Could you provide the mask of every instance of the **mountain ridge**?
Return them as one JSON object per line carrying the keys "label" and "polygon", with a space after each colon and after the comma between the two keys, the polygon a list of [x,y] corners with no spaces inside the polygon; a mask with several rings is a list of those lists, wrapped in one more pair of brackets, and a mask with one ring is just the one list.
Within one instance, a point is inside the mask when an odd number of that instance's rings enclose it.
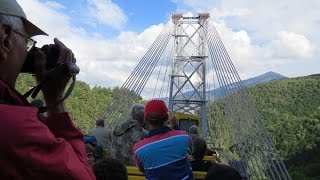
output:
{"label": "mountain ridge", "polygon": [[274,81],[275,80],[279,80],[286,79],[288,78],[278,73],[272,71],[268,71],[270,72],[267,72],[258,76],[244,80],[243,82],[245,86],[247,86],[259,84],[266,82]]}
{"label": "mountain ridge", "polygon": [[[288,78],[278,73],[271,71],[269,71],[265,73],[242,81],[243,85],[246,87],[248,87],[273,81],[286,79]],[[207,91],[207,95],[213,97],[215,98],[213,99],[219,99],[224,97],[224,95],[221,87]],[[236,90],[233,91],[236,92]]]}

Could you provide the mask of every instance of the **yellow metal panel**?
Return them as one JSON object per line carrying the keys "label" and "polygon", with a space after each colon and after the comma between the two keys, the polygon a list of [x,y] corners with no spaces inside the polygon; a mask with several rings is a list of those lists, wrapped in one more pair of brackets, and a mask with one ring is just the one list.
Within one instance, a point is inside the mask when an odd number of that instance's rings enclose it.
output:
{"label": "yellow metal panel", "polygon": [[126,166],[128,175],[139,175],[144,176],[144,174],[137,168],[139,167],[133,166]]}
{"label": "yellow metal panel", "polygon": [[189,114],[178,112],[174,112],[174,114],[176,117],[178,121],[178,125],[179,124],[179,120],[181,119],[188,120],[193,120],[198,122],[199,133],[201,134],[202,131],[201,128],[202,127],[201,124],[200,116],[192,115],[194,114]]}
{"label": "yellow metal panel", "polygon": [[208,172],[197,171],[193,171],[193,175],[196,180],[204,180],[207,173]]}
{"label": "yellow metal panel", "polygon": [[178,112],[174,112],[174,114],[177,118],[178,119],[187,119],[196,120],[200,121],[200,117],[195,115],[183,113]]}
{"label": "yellow metal panel", "polygon": [[217,156],[218,155],[214,154],[211,156],[204,156],[203,160],[212,162],[213,163],[217,162]]}
{"label": "yellow metal panel", "polygon": [[145,180],[145,177],[144,176],[140,176],[128,175],[128,180]]}
{"label": "yellow metal panel", "polygon": [[[126,166],[128,175],[128,180],[145,180],[144,174],[136,167],[134,166]],[[205,179],[205,176],[207,172],[195,171],[193,171],[194,178],[197,179],[201,180]]]}

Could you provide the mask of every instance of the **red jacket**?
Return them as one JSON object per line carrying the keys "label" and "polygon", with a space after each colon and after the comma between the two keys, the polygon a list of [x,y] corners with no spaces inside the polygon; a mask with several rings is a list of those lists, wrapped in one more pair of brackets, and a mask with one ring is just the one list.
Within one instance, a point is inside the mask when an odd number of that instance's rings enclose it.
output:
{"label": "red jacket", "polygon": [[93,172],[87,163],[87,159],[83,141],[83,134],[74,126],[68,113],[64,113],[48,118],[45,124],[38,119],[37,112],[37,108],[30,107],[28,103],[19,93],[7,86],[4,82],[0,80],[0,179],[42,179],[46,180],[53,179],[57,180],[67,179],[88,180],[95,179]]}

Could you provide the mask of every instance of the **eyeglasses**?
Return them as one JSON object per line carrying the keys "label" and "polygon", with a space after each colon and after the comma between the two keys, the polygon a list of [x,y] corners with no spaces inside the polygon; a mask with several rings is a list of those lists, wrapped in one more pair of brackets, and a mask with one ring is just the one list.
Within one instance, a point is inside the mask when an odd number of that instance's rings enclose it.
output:
{"label": "eyeglasses", "polygon": [[18,34],[24,38],[26,39],[27,51],[29,51],[35,47],[35,45],[37,42],[31,38],[13,29],[12,30],[12,31]]}

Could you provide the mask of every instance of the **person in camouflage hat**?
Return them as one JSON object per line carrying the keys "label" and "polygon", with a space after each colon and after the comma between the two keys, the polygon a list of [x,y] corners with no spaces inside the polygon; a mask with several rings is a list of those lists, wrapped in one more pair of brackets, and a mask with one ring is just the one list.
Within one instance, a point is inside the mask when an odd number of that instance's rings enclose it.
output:
{"label": "person in camouflage hat", "polygon": [[133,145],[144,138],[147,135],[148,131],[147,130],[143,128],[144,114],[144,105],[138,104],[134,104],[131,108],[131,118],[127,121],[117,125],[114,129],[112,135],[112,140],[110,152],[110,156],[113,158],[120,160],[123,164],[128,165],[134,166],[135,164],[132,158],[132,153],[133,155],[132,149]]}

